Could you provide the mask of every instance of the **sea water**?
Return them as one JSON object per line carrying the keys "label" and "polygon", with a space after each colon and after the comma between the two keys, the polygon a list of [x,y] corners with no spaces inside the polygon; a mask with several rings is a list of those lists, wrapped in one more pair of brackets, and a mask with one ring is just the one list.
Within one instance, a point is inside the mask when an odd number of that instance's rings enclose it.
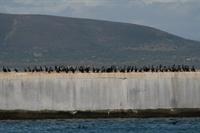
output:
{"label": "sea water", "polygon": [[139,133],[137,132],[146,133],[200,133],[200,118],[149,118],[145,119],[137,118],[131,118],[129,119],[78,119],[56,120],[10,120],[0,121],[0,133],[55,133]]}

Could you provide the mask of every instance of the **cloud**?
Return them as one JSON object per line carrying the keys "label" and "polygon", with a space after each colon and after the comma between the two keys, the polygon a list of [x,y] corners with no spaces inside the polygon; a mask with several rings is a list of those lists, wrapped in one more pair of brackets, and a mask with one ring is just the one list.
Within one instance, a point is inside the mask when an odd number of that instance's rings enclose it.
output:
{"label": "cloud", "polygon": [[16,13],[39,13],[44,14],[42,13],[47,13],[51,14],[54,13],[54,14],[62,12],[64,10],[68,9],[72,9],[74,10],[79,8],[83,6],[89,6],[87,7],[97,6],[107,1],[105,0],[98,1],[96,0],[8,0],[0,0],[0,11],[2,12],[11,13],[15,12]]}
{"label": "cloud", "polygon": [[[56,14],[61,12],[65,10],[73,10],[74,12],[78,12],[81,10],[79,9],[84,10],[84,8],[92,8],[100,6],[109,6],[112,8],[113,6],[117,6],[119,5],[124,6],[124,5],[128,7],[132,5],[140,6],[160,4],[173,4],[167,7],[175,7],[176,4],[196,2],[199,0],[0,0],[0,12],[5,12],[28,13],[52,13]],[[146,5],[141,5],[144,4]]]}
{"label": "cloud", "polygon": [[140,1],[146,4],[149,4],[160,3],[164,4],[169,3],[185,3],[193,1],[198,1],[196,0],[132,0],[133,2],[136,1]]}

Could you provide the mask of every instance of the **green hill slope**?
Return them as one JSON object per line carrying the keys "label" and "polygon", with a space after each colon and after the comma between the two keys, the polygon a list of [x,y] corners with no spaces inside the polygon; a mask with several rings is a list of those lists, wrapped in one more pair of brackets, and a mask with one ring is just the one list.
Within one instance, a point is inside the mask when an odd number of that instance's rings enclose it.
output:
{"label": "green hill slope", "polygon": [[139,25],[95,20],[74,18],[39,15],[20,15],[0,14],[0,61],[1,65],[21,65],[54,64],[94,64],[98,65],[107,64],[120,64],[118,65],[126,64],[145,65],[152,64],[193,64],[200,67],[200,43],[195,41],[189,40],[149,27]]}

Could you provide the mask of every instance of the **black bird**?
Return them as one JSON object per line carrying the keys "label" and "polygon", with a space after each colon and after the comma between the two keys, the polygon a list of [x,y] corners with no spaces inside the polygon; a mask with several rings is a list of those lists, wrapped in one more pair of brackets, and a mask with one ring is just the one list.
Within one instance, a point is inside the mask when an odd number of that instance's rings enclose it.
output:
{"label": "black bird", "polygon": [[16,68],[13,70],[16,72],[18,72],[18,69]]}
{"label": "black bird", "polygon": [[3,65],[3,70],[2,68],[3,72],[7,72],[7,70]]}

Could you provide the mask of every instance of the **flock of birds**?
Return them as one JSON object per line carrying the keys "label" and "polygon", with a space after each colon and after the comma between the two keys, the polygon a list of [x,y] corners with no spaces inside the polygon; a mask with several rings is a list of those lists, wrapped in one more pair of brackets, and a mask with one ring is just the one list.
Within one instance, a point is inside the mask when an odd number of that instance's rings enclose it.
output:
{"label": "flock of birds", "polygon": [[191,67],[187,65],[179,65],[165,66],[161,65],[157,66],[145,66],[141,67],[133,66],[122,66],[124,67],[118,66],[113,65],[108,67],[104,66],[100,67],[88,66],[43,66],[27,67],[23,69],[19,69],[15,68],[12,69],[8,67],[3,66],[2,71],[3,72],[7,73],[8,72],[45,72],[50,73],[54,72],[59,73],[63,72],[68,73],[74,73],[78,72],[83,73],[115,73],[119,72],[123,73],[138,72],[195,72],[196,70],[197,69],[193,66]]}

